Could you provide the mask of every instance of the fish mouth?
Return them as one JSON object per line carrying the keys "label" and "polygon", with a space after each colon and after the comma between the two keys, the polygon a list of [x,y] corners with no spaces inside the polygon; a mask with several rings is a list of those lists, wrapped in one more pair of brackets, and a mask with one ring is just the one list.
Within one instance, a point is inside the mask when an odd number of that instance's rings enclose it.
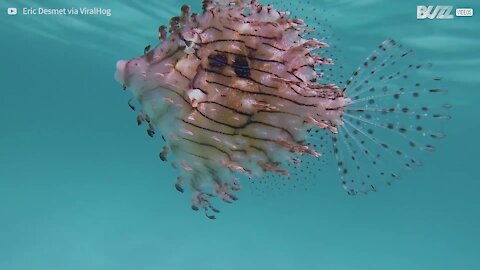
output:
{"label": "fish mouth", "polygon": [[115,80],[121,84],[125,86],[126,86],[125,79],[126,72],[126,68],[128,63],[128,61],[124,60],[120,60],[118,61],[117,61],[116,65]]}

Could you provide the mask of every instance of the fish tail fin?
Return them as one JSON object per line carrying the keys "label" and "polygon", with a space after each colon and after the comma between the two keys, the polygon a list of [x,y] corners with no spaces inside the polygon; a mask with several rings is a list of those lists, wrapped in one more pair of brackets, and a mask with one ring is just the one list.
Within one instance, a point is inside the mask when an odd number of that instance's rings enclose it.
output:
{"label": "fish tail fin", "polygon": [[446,120],[451,119],[448,110],[451,106],[445,103],[447,91],[441,87],[442,79],[431,72],[432,64],[419,62],[412,51],[391,39],[381,43],[375,51],[357,68],[346,82],[343,88],[347,97],[351,99],[351,103],[344,109],[342,117],[343,124],[338,127],[338,133],[332,136],[333,153],[336,158],[337,166],[344,189],[350,194],[366,193],[377,190],[377,184],[384,183],[389,185],[399,179],[406,172],[422,165],[423,152],[434,152],[437,141],[445,137],[443,130]]}

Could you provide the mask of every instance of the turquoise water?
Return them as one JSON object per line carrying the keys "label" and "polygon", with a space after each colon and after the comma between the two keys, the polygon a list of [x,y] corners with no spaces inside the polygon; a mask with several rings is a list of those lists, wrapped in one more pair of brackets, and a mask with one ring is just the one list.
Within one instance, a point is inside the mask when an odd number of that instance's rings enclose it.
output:
{"label": "turquoise water", "polygon": [[[176,171],[157,159],[161,143],[146,136],[145,129],[136,127],[135,116],[126,104],[129,97],[113,79],[115,61],[140,55],[146,44],[156,44],[157,26],[168,22],[168,18],[179,13],[180,1],[118,1],[114,3],[90,1],[71,3],[59,1],[8,1],[0,3],[1,58],[0,143],[0,270],[165,269],[171,270],[260,269],[405,270],[480,269],[480,208],[478,162],[480,127],[477,110],[480,99],[480,49],[479,16],[449,20],[416,20],[416,5],[443,4],[435,1],[313,1],[312,5],[325,10],[339,42],[346,67],[353,69],[384,39],[392,37],[415,49],[418,55],[434,63],[449,92],[449,102],[454,106],[453,117],[446,128],[448,136],[420,169],[392,187],[368,196],[348,197],[338,183],[338,175],[331,173],[319,174],[315,187],[308,191],[288,192],[268,198],[255,196],[246,187],[235,205],[221,205],[222,213],[214,222],[190,210],[189,197],[178,193],[173,187]],[[112,16],[7,16],[5,9],[9,7],[102,7],[111,9]],[[476,1],[452,1],[444,4],[480,9]],[[190,1],[197,11],[201,1]],[[307,9],[302,15],[316,16]],[[308,5],[299,0],[297,5]]]}

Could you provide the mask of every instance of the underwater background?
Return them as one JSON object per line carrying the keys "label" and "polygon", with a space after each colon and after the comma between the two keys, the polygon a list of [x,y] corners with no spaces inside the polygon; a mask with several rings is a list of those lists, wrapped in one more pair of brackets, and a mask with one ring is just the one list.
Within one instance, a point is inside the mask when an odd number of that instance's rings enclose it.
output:
{"label": "underwater background", "polygon": [[[157,45],[157,27],[178,14],[183,3],[191,4],[194,10],[200,11],[202,1],[79,1],[57,1],[1,1],[0,6],[0,72],[2,80],[0,103],[0,270],[111,270],[257,269],[402,270],[480,269],[480,178],[479,174],[480,132],[479,108],[480,100],[480,19],[478,15],[450,20],[416,20],[416,5],[443,4],[480,10],[478,1],[388,1],[373,0],[304,1],[290,2],[306,8],[299,17],[326,16],[332,26],[346,71],[353,70],[382,41],[391,37],[414,49],[417,56],[433,63],[449,94],[453,119],[444,127],[449,136],[439,144],[437,152],[425,158],[425,165],[392,186],[366,196],[348,196],[339,183],[337,174],[332,169],[319,174],[310,190],[285,190],[266,196],[255,195],[247,182],[238,202],[232,205],[221,204],[222,213],[215,222],[190,210],[190,198],[177,192],[173,186],[177,172],[158,158],[161,142],[146,135],[145,129],[136,127],[136,115],[126,106],[129,96],[113,78],[116,60],[139,56],[147,44]],[[45,7],[49,8],[98,7],[111,9],[111,16],[7,16],[6,7]],[[322,10],[321,14],[313,12],[312,5]]]}

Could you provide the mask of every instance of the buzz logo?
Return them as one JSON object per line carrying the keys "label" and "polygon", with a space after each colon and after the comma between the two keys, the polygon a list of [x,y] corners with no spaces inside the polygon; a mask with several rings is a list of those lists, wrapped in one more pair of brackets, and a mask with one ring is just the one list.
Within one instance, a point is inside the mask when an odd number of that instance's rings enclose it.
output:
{"label": "buzz logo", "polygon": [[417,6],[417,19],[427,19],[425,18],[432,19],[453,19],[454,17],[451,13],[453,9],[453,6],[443,6],[440,5],[436,6]]}

